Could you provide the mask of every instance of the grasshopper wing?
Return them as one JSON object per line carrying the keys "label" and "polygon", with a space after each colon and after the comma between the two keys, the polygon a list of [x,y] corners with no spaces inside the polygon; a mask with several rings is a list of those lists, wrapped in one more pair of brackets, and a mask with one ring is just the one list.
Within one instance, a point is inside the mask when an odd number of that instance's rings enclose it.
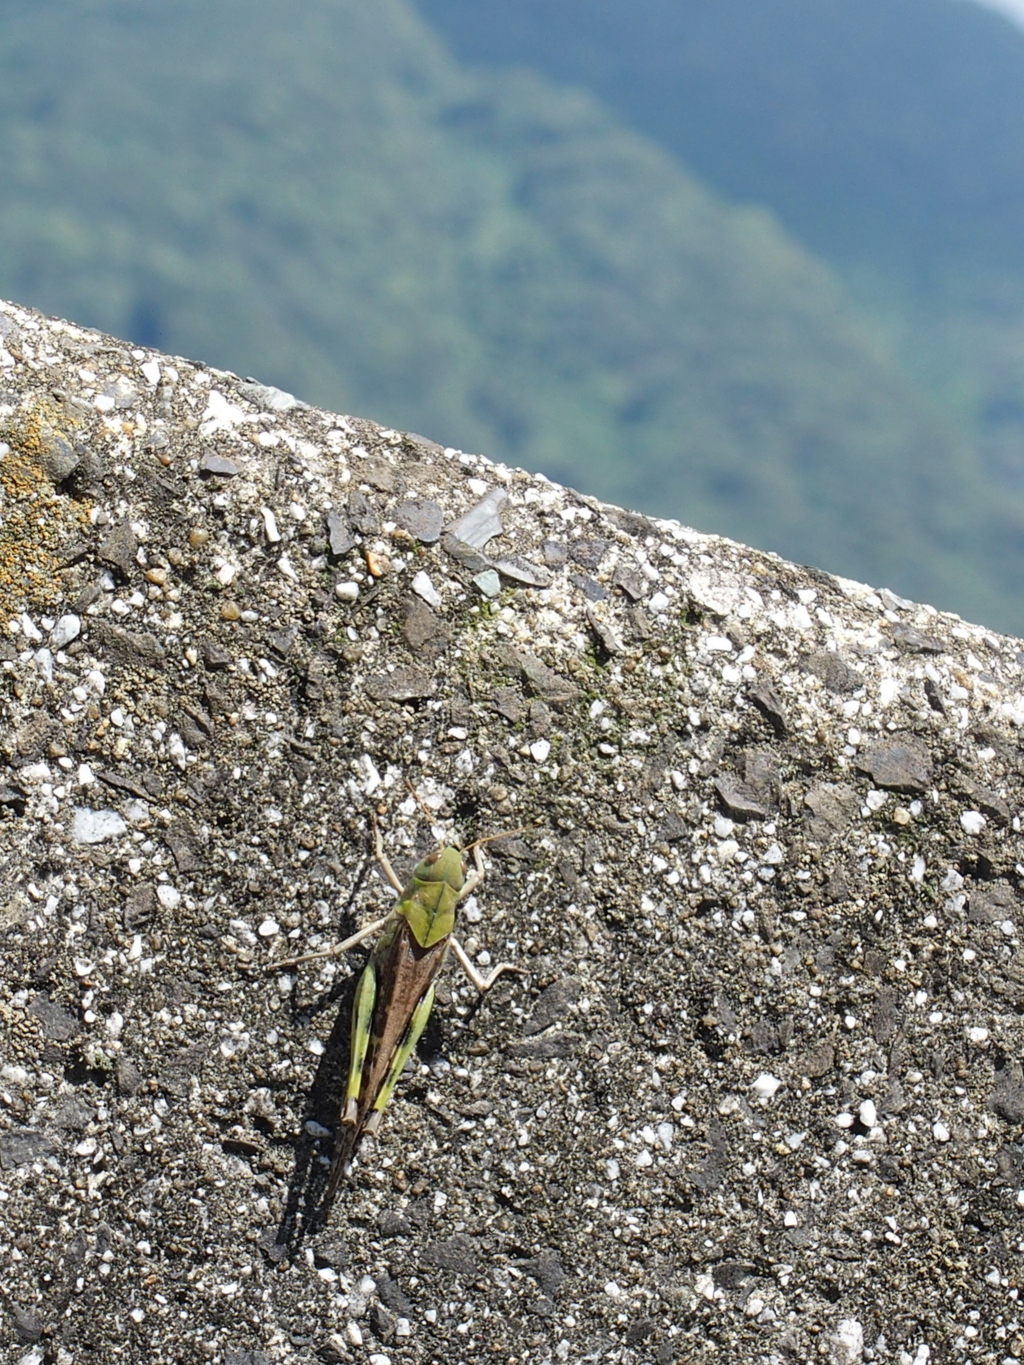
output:
{"label": "grasshopper wing", "polygon": [[447,955],[448,936],[424,949],[417,941],[405,917],[396,914],[394,928],[386,930],[364,970],[354,1001],[350,1067],[346,1104],[341,1116],[341,1129],[324,1200],[330,1204],[365,1132],[375,1133],[390,1096],[427,1023],[434,1000],[435,980]]}

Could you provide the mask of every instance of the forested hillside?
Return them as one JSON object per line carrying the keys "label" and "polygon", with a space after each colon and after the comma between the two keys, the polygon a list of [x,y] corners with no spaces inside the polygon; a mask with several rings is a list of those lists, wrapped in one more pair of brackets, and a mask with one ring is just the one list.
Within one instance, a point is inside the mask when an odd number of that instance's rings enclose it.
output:
{"label": "forested hillside", "polygon": [[969,267],[981,274],[1024,268],[1024,32],[1003,17],[964,0],[705,0],[491,0],[416,0],[459,56],[469,61],[527,65],[592,91],[627,122],[676,154],[693,171],[732,200],[765,203],[807,246],[847,268],[900,276],[921,289]]}
{"label": "forested hillside", "polygon": [[[416,0],[463,60],[528,67],[588,90],[733,202],[766,204],[802,243],[829,260],[873,325],[882,327],[903,369],[928,389],[949,420],[967,431],[986,500],[1017,504],[1024,489],[1024,31],[1005,17],[966,0],[646,0],[492,0]],[[1017,520],[996,518],[979,553],[998,568],[1008,597],[1022,591]]]}
{"label": "forested hillside", "polygon": [[590,97],[527,72],[478,75],[457,65],[404,0],[311,0],[288,11],[271,0],[169,0],[157,7],[116,0],[8,0],[0,15],[0,294],[289,387],[310,399],[494,454],[611,497],[1013,627],[1024,621],[1007,581],[1019,563],[1009,548],[997,564],[985,557],[1000,526],[1008,546],[1021,523],[1012,499],[994,509],[953,421],[924,399],[830,274],[760,210],[730,207],[695,181],[671,154],[623,126]]}

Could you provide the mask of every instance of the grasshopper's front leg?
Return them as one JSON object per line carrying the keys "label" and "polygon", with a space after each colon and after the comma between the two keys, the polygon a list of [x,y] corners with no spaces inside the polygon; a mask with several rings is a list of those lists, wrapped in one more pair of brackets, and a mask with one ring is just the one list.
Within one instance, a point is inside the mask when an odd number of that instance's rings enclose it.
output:
{"label": "grasshopper's front leg", "polygon": [[392,888],[401,896],[405,888],[395,872],[384,851],[380,830],[375,816],[372,816],[372,820],[374,835],[375,856],[381,869]]}

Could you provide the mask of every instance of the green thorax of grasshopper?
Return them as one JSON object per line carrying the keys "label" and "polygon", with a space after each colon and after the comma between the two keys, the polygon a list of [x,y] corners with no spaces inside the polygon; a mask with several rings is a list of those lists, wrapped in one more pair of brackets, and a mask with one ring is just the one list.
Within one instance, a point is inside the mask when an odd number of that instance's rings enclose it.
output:
{"label": "green thorax of grasshopper", "polygon": [[444,847],[423,859],[415,868],[394,909],[394,913],[405,919],[418,945],[422,948],[429,948],[449,937],[454,929],[457,902],[466,880],[466,869],[461,850],[453,847]]}

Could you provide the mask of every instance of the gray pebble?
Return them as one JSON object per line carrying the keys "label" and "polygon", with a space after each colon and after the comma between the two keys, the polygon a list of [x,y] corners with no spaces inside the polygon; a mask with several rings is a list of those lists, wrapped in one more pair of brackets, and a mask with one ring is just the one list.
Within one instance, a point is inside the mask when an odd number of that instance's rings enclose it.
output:
{"label": "gray pebble", "polygon": [[494,487],[489,490],[477,504],[447,528],[448,533],[463,543],[477,549],[483,549],[491,538],[503,534],[503,525],[499,513],[508,496],[502,488]]}
{"label": "gray pebble", "polygon": [[878,787],[901,791],[916,792],[927,790],[932,785],[932,764],[928,749],[919,741],[911,737],[873,745],[858,755],[856,762],[859,769],[869,774]]}
{"label": "gray pebble", "polygon": [[207,453],[202,456],[199,464],[200,474],[213,475],[228,478],[234,477],[241,473],[241,468],[236,462],[215,453]]}
{"label": "gray pebble", "polygon": [[36,1130],[15,1128],[0,1134],[0,1169],[9,1170],[44,1158],[56,1151],[56,1144],[48,1135]]}
{"label": "gray pebble", "polygon": [[439,504],[433,501],[424,499],[407,499],[398,504],[392,515],[396,524],[417,540],[424,544],[433,544],[441,537],[444,517],[443,511]]}
{"label": "gray pebble", "polygon": [[472,581],[484,597],[491,599],[497,598],[501,592],[501,583],[498,574],[492,569],[487,569],[475,575]]}

